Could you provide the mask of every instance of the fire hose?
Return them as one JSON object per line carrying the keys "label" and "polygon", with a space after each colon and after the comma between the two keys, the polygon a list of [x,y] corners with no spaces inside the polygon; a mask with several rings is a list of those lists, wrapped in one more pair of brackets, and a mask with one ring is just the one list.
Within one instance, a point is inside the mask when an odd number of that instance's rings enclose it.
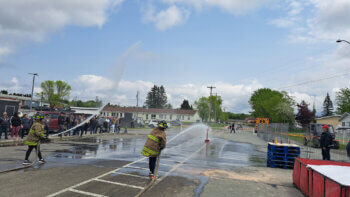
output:
{"label": "fire hose", "polygon": [[0,171],[0,174],[10,172],[19,170],[29,168],[35,165],[36,164],[38,159],[38,155],[40,151],[40,141],[37,146],[36,152],[36,156],[34,161],[31,164],[20,167],[7,170]]}
{"label": "fire hose", "polygon": [[155,182],[157,177],[158,171],[160,160],[160,158],[161,152],[160,152],[157,158],[157,162],[155,172],[154,177],[150,183],[141,191],[134,197],[140,197],[147,191],[152,187]]}

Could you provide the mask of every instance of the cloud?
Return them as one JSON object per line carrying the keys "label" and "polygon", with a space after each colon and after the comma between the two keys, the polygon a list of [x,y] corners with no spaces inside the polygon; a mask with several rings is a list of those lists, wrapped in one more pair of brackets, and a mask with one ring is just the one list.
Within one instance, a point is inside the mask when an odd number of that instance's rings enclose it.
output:
{"label": "cloud", "polygon": [[[93,99],[97,96],[104,100],[104,101],[127,106],[136,106],[136,94],[138,90],[140,94],[140,102],[139,100],[140,107],[145,102],[147,94],[154,85],[152,82],[139,80],[137,81],[120,80],[119,87],[117,90],[117,84],[111,80],[102,76],[92,75],[81,75],[72,84],[72,97],[85,100],[89,99]],[[233,84],[222,82],[218,82],[212,85],[217,87],[216,92],[222,97],[224,101],[223,105],[227,111],[242,112],[246,112],[250,111],[250,107],[248,101],[253,91],[263,87],[258,81],[253,81],[249,84]],[[209,96],[209,91],[206,85],[184,84],[165,86],[168,97],[168,101],[172,104],[174,108],[178,108],[184,99],[187,99],[192,104],[202,96]]]}
{"label": "cloud", "polygon": [[[101,27],[107,20],[108,12],[123,2],[123,0],[62,0],[58,1],[36,0],[17,1],[5,0],[0,0],[0,57],[7,54],[15,48],[20,43],[30,41],[42,41],[50,34],[55,33],[69,25],[73,25],[86,27],[93,26]],[[7,49],[4,54],[4,48]]]}
{"label": "cloud", "polygon": [[149,6],[148,10],[145,13],[144,17],[144,21],[154,23],[157,28],[158,29],[163,31],[164,30],[171,28],[171,27],[180,25],[184,23],[188,18],[190,14],[188,10],[180,8],[174,5],[173,5],[168,8],[169,9],[163,10],[157,13],[156,14],[155,9],[153,6]]}
{"label": "cloud", "polygon": [[161,0],[164,2],[169,4],[173,4],[186,5],[193,7],[198,10],[202,10],[203,8],[207,8],[214,7],[219,8],[232,14],[242,14],[257,8],[269,2],[271,2],[271,0],[203,0]]}

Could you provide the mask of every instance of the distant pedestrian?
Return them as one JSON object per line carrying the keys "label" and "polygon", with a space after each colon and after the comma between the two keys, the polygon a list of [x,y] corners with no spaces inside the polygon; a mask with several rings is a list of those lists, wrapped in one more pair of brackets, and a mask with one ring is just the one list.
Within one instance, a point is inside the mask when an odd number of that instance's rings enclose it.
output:
{"label": "distant pedestrian", "polygon": [[10,125],[10,121],[9,117],[8,117],[6,112],[4,112],[2,117],[0,117],[0,140],[2,136],[3,131],[5,133],[4,136],[5,134],[5,139],[8,139],[8,133]]}
{"label": "distant pedestrian", "polygon": [[15,112],[13,116],[11,117],[10,121],[11,135],[11,139],[15,140],[14,139],[14,136],[16,136],[16,141],[18,141],[19,133],[20,129],[23,127],[21,119],[18,114],[18,112]]}
{"label": "distant pedestrian", "polygon": [[233,133],[237,132],[235,130],[235,124],[233,122],[230,127],[230,133],[235,132]]}
{"label": "distant pedestrian", "polygon": [[21,130],[21,139],[25,138],[24,137],[24,135],[28,135],[29,133],[29,131],[32,125],[32,120],[28,118],[28,114],[24,114],[23,119],[22,117],[22,122],[23,128]]}
{"label": "distant pedestrian", "polygon": [[329,126],[327,125],[325,125],[321,128],[323,128],[323,131],[321,135],[320,141],[320,145],[322,149],[322,154],[323,160],[330,160],[330,147],[332,146],[332,142],[333,140],[331,135],[329,131]]}
{"label": "distant pedestrian", "polygon": [[349,141],[346,147],[348,157],[350,158],[350,141]]}
{"label": "distant pedestrian", "polygon": [[44,120],[42,121],[44,121],[44,125],[45,137],[48,138],[49,136],[49,130],[50,122],[50,118],[49,114],[45,114]]}

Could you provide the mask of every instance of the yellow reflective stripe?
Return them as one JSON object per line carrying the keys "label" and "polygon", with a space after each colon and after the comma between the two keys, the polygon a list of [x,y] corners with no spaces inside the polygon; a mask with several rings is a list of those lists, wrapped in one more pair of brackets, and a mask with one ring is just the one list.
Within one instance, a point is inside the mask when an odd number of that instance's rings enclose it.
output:
{"label": "yellow reflective stripe", "polygon": [[144,151],[150,154],[154,155],[158,155],[158,152],[151,150],[146,147],[144,147],[143,151]]}
{"label": "yellow reflective stripe", "polygon": [[150,154],[144,151],[142,151],[142,154],[145,156],[149,156]]}
{"label": "yellow reflective stripe", "polygon": [[148,135],[148,139],[149,138],[154,141],[158,143],[159,143],[159,139],[156,137],[152,135]]}
{"label": "yellow reflective stripe", "polygon": [[26,141],[25,144],[31,146],[35,146],[39,143],[35,142],[32,142]]}

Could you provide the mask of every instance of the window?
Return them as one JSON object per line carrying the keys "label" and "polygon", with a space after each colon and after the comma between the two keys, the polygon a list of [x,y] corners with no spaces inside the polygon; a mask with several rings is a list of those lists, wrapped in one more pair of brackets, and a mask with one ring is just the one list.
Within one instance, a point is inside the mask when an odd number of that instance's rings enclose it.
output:
{"label": "window", "polygon": [[146,114],[146,120],[148,120],[148,114]]}
{"label": "window", "polygon": [[342,122],[342,126],[345,127],[346,123],[345,125],[345,122]]}
{"label": "window", "polygon": [[192,119],[190,118],[192,117],[188,116],[188,120]]}
{"label": "window", "polygon": [[164,120],[168,119],[167,118],[167,115],[165,113],[164,115]]}
{"label": "window", "polygon": [[123,114],[121,112],[120,115],[121,119],[123,116]]}
{"label": "window", "polygon": [[172,120],[172,115],[171,113],[169,119]]}
{"label": "window", "polygon": [[154,114],[152,114],[151,117],[151,119],[156,119],[156,115]]}
{"label": "window", "polygon": [[182,116],[182,120],[184,120],[184,116]]}
{"label": "window", "polygon": [[160,114],[159,117],[159,119],[163,119],[163,114]]}

